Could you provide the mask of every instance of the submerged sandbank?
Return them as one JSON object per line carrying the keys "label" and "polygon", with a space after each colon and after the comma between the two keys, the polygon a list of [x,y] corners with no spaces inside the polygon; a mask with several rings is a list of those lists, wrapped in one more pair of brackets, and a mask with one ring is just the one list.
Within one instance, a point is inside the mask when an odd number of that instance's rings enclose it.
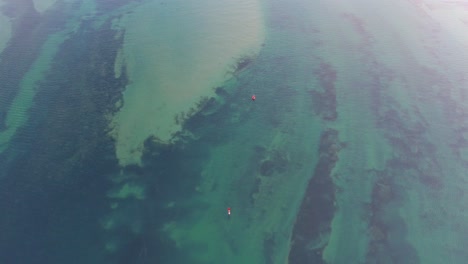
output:
{"label": "submerged sandbank", "polygon": [[[181,129],[181,124],[176,122],[175,116],[191,111],[202,97],[214,95],[213,88],[221,84],[230,77],[226,74],[239,58],[247,54],[251,55],[258,52],[264,40],[264,26],[260,2],[256,0],[229,1],[225,0],[219,1],[206,0],[202,1],[174,1],[163,3],[152,1],[137,7],[134,12],[122,18],[118,25],[125,29],[125,37],[122,58],[118,59],[117,65],[124,60],[130,83],[124,94],[124,105],[113,121],[117,155],[121,165],[139,164],[143,141],[152,134],[163,141],[170,141],[173,134]],[[120,71],[120,67],[116,67],[116,71]]]}
{"label": "submerged sandbank", "polygon": [[458,41],[463,45],[468,46],[468,34],[465,33],[468,31],[468,2],[462,0],[456,1],[446,1],[426,0],[420,2],[420,5],[428,15],[438,23],[446,32],[450,34]]}
{"label": "submerged sandbank", "polygon": [[42,13],[48,9],[52,6],[58,1],[56,0],[33,0],[34,6],[37,12]]}

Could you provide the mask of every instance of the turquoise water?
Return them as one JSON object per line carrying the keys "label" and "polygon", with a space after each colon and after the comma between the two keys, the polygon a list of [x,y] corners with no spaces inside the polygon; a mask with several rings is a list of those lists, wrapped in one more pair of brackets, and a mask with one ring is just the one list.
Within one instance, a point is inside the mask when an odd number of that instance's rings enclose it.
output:
{"label": "turquoise water", "polygon": [[[32,2],[3,0],[2,13],[12,21],[11,35],[0,55],[0,263],[417,263],[464,263],[468,261],[466,211],[467,126],[466,77],[468,56],[462,36],[442,22],[437,3],[431,2],[358,0],[351,4],[334,1],[277,0],[226,2],[226,9],[207,0],[202,3],[172,1],[58,1],[37,13]],[[169,130],[181,128],[165,141],[155,120],[171,121],[173,115],[162,104],[176,104],[195,102],[175,116]],[[229,43],[248,24],[258,32]],[[174,65],[184,64],[184,76],[177,78],[170,57],[182,54],[191,55],[174,58]],[[194,87],[202,82],[202,73],[218,82],[214,87]],[[124,163],[118,145],[133,144],[124,148],[136,163]],[[149,26],[158,30],[159,36],[136,37]],[[220,43],[235,57],[219,61]],[[195,36],[205,37],[226,28],[208,44]],[[155,7],[164,19],[144,17]],[[152,46],[161,45],[173,55],[161,55]],[[119,135],[119,131],[136,131],[135,137]],[[160,81],[160,72],[172,73]],[[168,20],[186,14],[184,20]],[[184,82],[188,87],[170,88]],[[114,119],[125,111],[126,118]],[[218,62],[220,67],[206,67]]]}

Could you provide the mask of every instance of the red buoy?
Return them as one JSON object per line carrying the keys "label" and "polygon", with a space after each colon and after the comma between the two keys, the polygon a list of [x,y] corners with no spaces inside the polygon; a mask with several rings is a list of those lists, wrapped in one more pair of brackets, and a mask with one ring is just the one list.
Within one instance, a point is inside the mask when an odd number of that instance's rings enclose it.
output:
{"label": "red buoy", "polygon": [[256,96],[254,95],[251,96],[252,101],[255,101],[256,100]]}
{"label": "red buoy", "polygon": [[231,210],[228,206],[227,211],[229,216],[231,214]]}

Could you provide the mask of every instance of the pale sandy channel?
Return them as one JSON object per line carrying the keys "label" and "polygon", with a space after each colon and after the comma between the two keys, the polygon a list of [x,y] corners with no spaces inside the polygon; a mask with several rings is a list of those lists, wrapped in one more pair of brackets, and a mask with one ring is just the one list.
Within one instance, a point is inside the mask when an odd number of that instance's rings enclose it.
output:
{"label": "pale sandy channel", "polygon": [[40,54],[29,70],[22,79],[20,86],[19,91],[11,105],[7,115],[6,122],[7,129],[1,132],[0,133],[0,154],[6,148],[18,129],[25,124],[29,117],[28,112],[33,102],[34,97],[37,91],[37,82],[43,79],[45,74],[49,68],[54,56],[58,50],[59,45],[63,42],[65,36],[58,34],[52,36],[47,40],[42,49]]}
{"label": "pale sandy channel", "polygon": [[[67,39],[68,35],[74,31],[82,15],[93,13],[93,5],[91,1],[81,4],[77,17],[71,17],[65,26],[64,30],[50,35],[43,45],[37,58],[23,77],[20,85],[18,93],[12,103],[6,117],[6,123],[7,129],[1,132],[0,133],[0,153],[7,148],[11,140],[19,128],[23,126],[27,122],[29,118],[28,112],[33,102],[34,96],[36,95],[38,87],[37,83],[42,80],[49,69],[52,62],[61,44]],[[37,1],[42,3],[40,5],[42,11],[43,11],[53,5],[55,1]],[[0,33],[2,33],[3,24],[0,28]],[[4,36],[0,36],[2,41]],[[0,16],[0,23],[2,18]]]}
{"label": "pale sandy channel", "polygon": [[[1,53],[7,44],[11,36],[11,23],[10,19],[6,16],[2,15],[2,13],[0,13],[0,53]],[[0,0],[0,10],[4,4],[5,4],[3,0]]]}
{"label": "pale sandy channel", "polygon": [[[409,112],[409,124],[421,115],[431,124],[425,137],[436,144],[438,149],[437,159],[450,180],[444,180],[445,187],[436,198],[428,190],[401,176],[400,184],[407,186],[409,199],[398,211],[407,226],[407,239],[417,252],[422,263],[459,263],[453,253],[462,250],[463,236],[457,233],[453,227],[463,225],[466,200],[458,202],[453,192],[457,186],[467,186],[460,178],[464,173],[449,147],[453,124],[446,118],[439,97],[444,94],[455,101],[466,112],[466,103],[461,98],[465,87],[461,78],[467,72],[468,18],[468,1],[356,1],[348,4],[331,0],[310,10],[324,45],[319,51],[337,70],[338,109],[339,117],[337,124],[341,140],[353,143],[340,154],[340,161],[333,172],[344,175],[350,171],[361,170],[363,176],[367,170],[383,170],[386,161],[392,157],[391,148],[383,137],[383,131],[367,129],[375,126],[376,121],[372,114],[372,98],[366,90],[355,88],[368,85],[370,76],[378,71],[365,66],[371,56],[375,56],[376,62],[385,72],[377,73],[385,81],[385,74],[390,73],[394,76],[387,89],[388,96],[395,99],[403,110]],[[367,242],[364,234],[368,233],[367,224],[363,222],[360,207],[369,200],[373,180],[362,177],[344,177],[342,184],[347,187],[337,198],[339,208],[334,219],[330,241],[322,256],[330,263],[345,263],[350,259],[365,259]],[[428,69],[447,79],[447,86],[431,85],[423,74],[423,69]],[[427,221],[420,217],[427,211],[437,219],[445,219],[442,224],[431,230],[427,229]],[[446,208],[451,218],[440,208]],[[353,248],[347,243],[353,239]],[[360,90],[367,93],[358,94]]]}
{"label": "pale sandy channel", "polygon": [[121,65],[125,64],[130,82],[124,94],[124,104],[113,120],[114,129],[113,133],[116,140],[116,153],[121,165],[139,164],[144,140],[153,135],[166,142],[170,141],[173,134],[181,129],[181,124],[176,124],[175,117],[180,114],[189,112],[204,96],[213,96],[215,87],[221,85],[230,76],[226,74],[239,58],[247,54],[251,55],[258,52],[264,40],[264,22],[260,2],[256,0],[211,0],[193,1],[170,1],[162,3],[158,1],[149,1],[136,8],[132,13],[122,18],[117,24],[125,30],[124,48],[116,61],[116,75],[120,74]]}

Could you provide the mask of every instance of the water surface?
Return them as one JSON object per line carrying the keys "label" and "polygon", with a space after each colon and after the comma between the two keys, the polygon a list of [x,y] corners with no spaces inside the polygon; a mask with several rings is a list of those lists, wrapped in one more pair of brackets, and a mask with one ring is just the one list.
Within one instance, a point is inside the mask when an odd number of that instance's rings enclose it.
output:
{"label": "water surface", "polygon": [[464,2],[358,0],[348,4],[341,1],[270,0],[132,1],[63,1],[1,0],[0,24],[0,235],[0,263],[406,263],[464,263],[468,261],[466,175],[468,164],[467,82],[468,62],[465,18],[468,10]]}

